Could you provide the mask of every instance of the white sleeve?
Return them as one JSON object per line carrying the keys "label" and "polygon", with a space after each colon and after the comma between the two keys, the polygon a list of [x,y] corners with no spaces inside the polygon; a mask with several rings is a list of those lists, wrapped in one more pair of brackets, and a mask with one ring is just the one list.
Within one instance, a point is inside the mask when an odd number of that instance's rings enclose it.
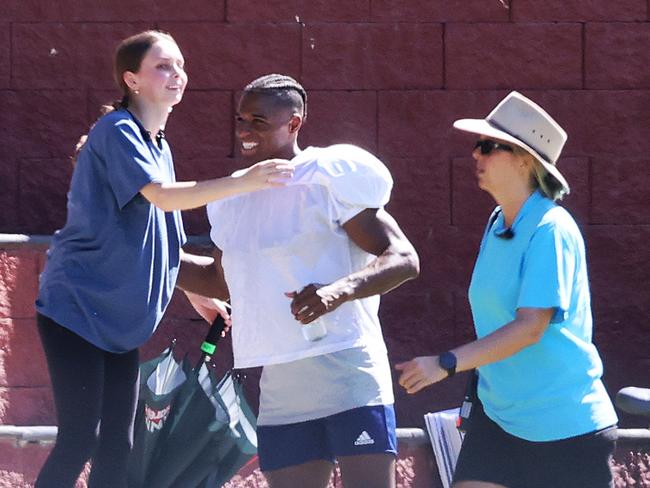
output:
{"label": "white sleeve", "polygon": [[311,182],[322,184],[328,188],[330,194],[335,218],[340,226],[365,209],[370,208],[381,208],[388,203],[393,184],[393,180],[389,171],[381,161],[367,151],[352,145],[335,145],[318,151],[317,164],[308,164],[304,173],[305,179]]}

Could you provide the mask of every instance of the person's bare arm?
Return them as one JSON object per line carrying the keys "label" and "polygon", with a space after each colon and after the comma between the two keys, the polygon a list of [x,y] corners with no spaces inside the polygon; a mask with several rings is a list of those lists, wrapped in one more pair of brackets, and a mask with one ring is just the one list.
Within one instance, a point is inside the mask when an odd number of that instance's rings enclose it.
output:
{"label": "person's bare arm", "polygon": [[394,219],[384,209],[366,209],[342,225],[344,229],[352,241],[362,249],[376,256],[365,268],[327,284],[312,283],[300,290],[285,293],[292,299],[291,310],[297,320],[306,324],[335,309],[344,302],[388,292],[408,280],[415,278],[419,273],[419,259],[415,250]]}
{"label": "person's bare arm", "polygon": [[[555,309],[521,308],[517,310],[515,319],[502,327],[482,338],[471,342],[452,350],[457,359],[457,371],[465,371],[496,362],[511,356],[540,340],[547,328],[553,315]],[[395,366],[397,370],[402,371],[398,382],[410,393],[414,393],[429,385],[445,379],[448,375],[447,371],[438,365],[438,356],[421,356]]]}
{"label": "person's bare arm", "polygon": [[247,192],[254,191],[275,186],[282,186],[293,174],[293,167],[284,160],[268,160],[253,165],[240,175],[236,177],[232,176],[202,181],[177,182],[173,183],[148,183],[139,192],[151,203],[164,211],[187,210],[203,206],[212,201]]}
{"label": "person's bare arm", "polygon": [[181,250],[181,263],[176,286],[181,289],[192,293],[222,300],[228,300],[229,294],[223,271],[221,264],[221,251],[216,247],[211,256],[203,256],[190,254]]}

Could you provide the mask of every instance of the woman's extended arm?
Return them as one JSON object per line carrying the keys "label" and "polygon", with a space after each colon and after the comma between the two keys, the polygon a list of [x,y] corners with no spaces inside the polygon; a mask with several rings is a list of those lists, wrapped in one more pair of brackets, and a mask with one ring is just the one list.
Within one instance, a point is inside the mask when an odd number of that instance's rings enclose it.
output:
{"label": "woman's extended arm", "polygon": [[230,176],[211,180],[167,183],[149,183],[140,190],[141,194],[151,203],[164,211],[187,210],[203,206],[212,201],[247,192],[254,191],[275,186],[281,186],[293,175],[293,168],[284,160],[275,159],[257,163],[238,176]]}
{"label": "woman's extended arm", "polygon": [[[496,362],[511,356],[525,348],[538,342],[544,334],[553,315],[555,309],[521,308],[517,310],[515,319],[497,330],[480,339],[471,342],[452,350],[457,359],[457,371],[465,371]],[[445,379],[448,375],[447,371],[438,364],[438,356],[421,356],[406,362],[397,364],[395,368],[402,372],[398,382],[410,393],[414,393],[429,385]]]}

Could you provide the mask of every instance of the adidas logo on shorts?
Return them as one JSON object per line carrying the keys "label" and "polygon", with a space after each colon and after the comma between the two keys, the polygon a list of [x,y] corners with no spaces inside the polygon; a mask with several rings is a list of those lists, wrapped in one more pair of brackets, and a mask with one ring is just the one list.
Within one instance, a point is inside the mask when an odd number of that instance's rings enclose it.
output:
{"label": "adidas logo on shorts", "polygon": [[354,443],[355,447],[356,446],[370,445],[375,443],[375,440],[369,435],[367,431],[364,430],[358,437]]}

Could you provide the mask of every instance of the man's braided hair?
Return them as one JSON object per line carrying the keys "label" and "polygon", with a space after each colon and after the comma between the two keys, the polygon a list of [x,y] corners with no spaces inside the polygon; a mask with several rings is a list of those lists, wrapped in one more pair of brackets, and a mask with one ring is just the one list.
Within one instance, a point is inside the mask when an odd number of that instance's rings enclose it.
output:
{"label": "man's braided hair", "polygon": [[302,111],[303,121],[307,117],[307,95],[305,89],[294,79],[286,75],[274,74],[268,74],[260,77],[251,82],[244,89],[244,94],[250,93],[271,94],[283,105],[290,106],[298,109]]}

